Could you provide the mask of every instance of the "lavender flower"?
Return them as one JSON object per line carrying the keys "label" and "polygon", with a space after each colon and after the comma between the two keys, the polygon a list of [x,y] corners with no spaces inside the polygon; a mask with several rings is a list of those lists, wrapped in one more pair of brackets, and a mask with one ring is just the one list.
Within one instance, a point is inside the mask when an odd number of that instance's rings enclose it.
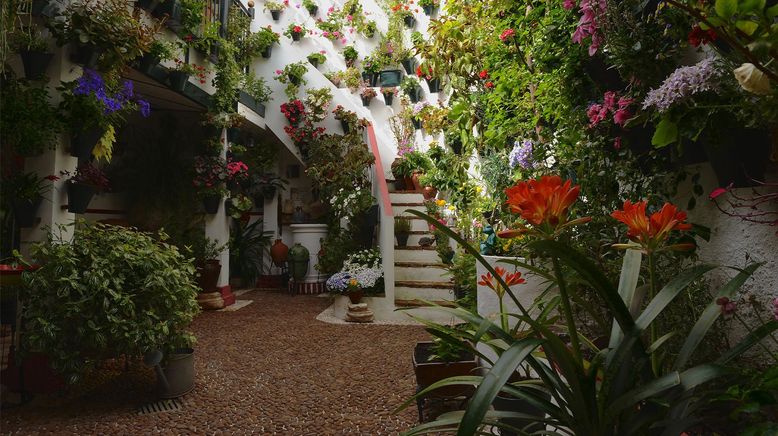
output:
{"label": "lavender flower", "polygon": [[692,66],[680,67],[668,76],[659,88],[649,91],[641,108],[646,109],[654,106],[659,113],[664,113],[673,105],[698,93],[716,90],[723,73],[715,59],[711,57],[703,60]]}
{"label": "lavender flower", "polygon": [[415,104],[412,110],[412,114],[415,116],[419,114],[425,107],[429,106],[429,102],[423,101]]}
{"label": "lavender flower", "polygon": [[341,272],[336,273],[329,278],[326,283],[327,290],[338,292],[344,292],[348,288],[348,284],[351,278],[351,274],[342,270]]}
{"label": "lavender flower", "polygon": [[122,90],[112,95],[108,94],[109,90],[101,75],[95,71],[90,69],[84,69],[83,75],[77,81],[76,86],[73,91],[73,95],[93,95],[103,106],[104,113],[108,115],[124,109],[126,104],[135,101],[138,105],[141,113],[144,117],[148,117],[150,113],[150,104],[146,101],[135,97],[133,82],[125,80],[122,84]]}
{"label": "lavender flower", "polygon": [[519,141],[515,141],[514,146],[509,155],[509,164],[512,169],[519,167],[526,169],[530,169],[534,166],[532,160],[533,142],[530,140],[524,140],[523,142]]}

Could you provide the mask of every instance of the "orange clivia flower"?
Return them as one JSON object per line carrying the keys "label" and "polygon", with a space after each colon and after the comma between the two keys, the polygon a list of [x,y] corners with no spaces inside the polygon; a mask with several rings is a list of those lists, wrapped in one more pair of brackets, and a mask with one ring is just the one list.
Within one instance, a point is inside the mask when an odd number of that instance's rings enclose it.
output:
{"label": "orange clivia flower", "polygon": [[[508,274],[506,269],[498,266],[494,269],[497,273],[509,287],[515,285],[525,283],[526,281],[521,275],[521,271],[516,271]],[[477,283],[482,286],[486,286],[495,291],[500,299],[501,299],[505,292],[505,290],[502,286],[490,272],[481,276],[481,280]]]}
{"label": "orange clivia flower", "polygon": [[534,226],[549,226],[554,229],[567,223],[570,206],[576,201],[580,190],[580,185],[573,186],[571,181],[567,180],[563,183],[559,176],[542,176],[539,180],[533,179],[520,182],[514,186],[506,189],[507,203],[513,213],[519,214],[522,218]]}
{"label": "orange clivia flower", "polygon": [[[678,209],[675,205],[666,202],[659,212],[653,213],[649,218],[646,214],[647,201],[640,201],[633,203],[627,199],[623,204],[623,209],[612,212],[612,217],[628,226],[627,236],[631,240],[638,243],[645,249],[649,251],[657,249],[665,242],[673,230],[686,231],[691,229],[691,225],[684,222],[687,217],[686,213]],[[669,248],[676,249],[688,249],[693,248],[693,244],[680,244]]]}

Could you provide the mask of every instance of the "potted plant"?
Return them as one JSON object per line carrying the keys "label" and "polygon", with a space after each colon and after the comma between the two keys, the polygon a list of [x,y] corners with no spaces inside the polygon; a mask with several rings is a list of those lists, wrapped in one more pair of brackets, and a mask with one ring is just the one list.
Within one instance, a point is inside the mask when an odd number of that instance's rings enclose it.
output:
{"label": "potted plant", "polygon": [[320,52],[316,53],[312,53],[307,56],[308,61],[316,68],[320,65],[326,62],[326,51],[322,50]]}
{"label": "potted plant", "polygon": [[411,223],[410,218],[406,217],[396,217],[395,220],[394,233],[397,240],[398,247],[405,247],[407,243],[410,233]]}
{"label": "potted plant", "polygon": [[318,11],[318,5],[312,0],[303,0],[302,5],[309,13],[311,17],[315,17],[317,15]]}
{"label": "potted plant", "polygon": [[17,52],[21,57],[26,79],[31,80],[39,79],[44,76],[54,54],[48,52],[48,43],[41,35],[34,26],[28,27],[9,34],[9,43],[13,50]]}
{"label": "potted plant", "polygon": [[425,63],[424,63],[416,67],[416,75],[420,78],[424,78],[427,82],[429,89],[431,93],[436,93],[440,91],[440,80],[436,77],[433,76],[433,72],[432,67]]}
{"label": "potted plant", "polygon": [[228,180],[227,166],[226,162],[223,158],[216,156],[197,156],[194,161],[194,171],[193,184],[203,202],[204,209],[207,214],[217,214],[222,198],[226,192],[224,185]]}
{"label": "potted plant", "polygon": [[365,83],[360,93],[361,100],[364,107],[369,107],[371,101],[377,94],[373,88],[369,87],[367,83]]}
{"label": "potted plant", "polygon": [[413,52],[409,49],[403,49],[396,54],[396,59],[399,59],[407,75],[411,75],[415,73],[415,69],[417,61],[413,55]]}
{"label": "potted plant", "polygon": [[243,75],[243,82],[241,86],[241,91],[253,100],[254,105],[249,105],[255,112],[261,116],[265,117],[265,103],[269,101],[273,92],[266,83],[264,77],[259,76],[259,77],[251,73],[247,73]]}
{"label": "potted plant", "polygon": [[413,107],[411,113],[411,120],[413,125],[416,130],[422,128],[422,120],[425,112],[430,105],[427,101],[423,101],[421,102],[417,102]]}
{"label": "potted plant", "polygon": [[278,21],[283,10],[285,9],[286,5],[285,3],[279,3],[270,1],[265,3],[264,10],[270,11],[272,19],[275,21]]}
{"label": "potted plant", "polygon": [[433,13],[438,6],[438,1],[436,0],[419,0],[418,5],[421,6],[425,14],[431,17]]}
{"label": "potted plant", "polygon": [[374,37],[374,36],[377,31],[377,25],[375,21],[371,20],[364,24],[364,25],[361,30],[364,36],[369,39]]}
{"label": "potted plant", "polygon": [[382,66],[379,60],[378,60],[373,56],[368,56],[363,60],[362,65],[363,70],[362,77],[363,81],[369,81],[369,86],[377,86],[379,78],[378,72],[379,72]]}
{"label": "potted plant", "polygon": [[430,159],[426,154],[418,150],[414,150],[404,154],[411,171],[411,179],[413,187],[417,191],[422,191],[422,187],[419,180],[420,176],[430,171],[433,167],[432,161]]}
{"label": "potted plant", "polygon": [[68,177],[66,182],[68,197],[68,211],[72,213],[81,214],[85,213],[94,194],[107,191],[110,187],[110,183],[104,172],[99,168],[89,161],[78,166],[72,175],[69,171],[63,171],[62,175]]}
{"label": "potted plant", "polygon": [[358,121],[358,117],[356,113],[351,111],[346,110],[343,106],[339,105],[333,110],[334,118],[339,121],[340,121],[344,134],[348,134],[352,129],[357,126]]}
{"label": "potted plant", "polygon": [[63,99],[60,105],[66,122],[72,129],[70,148],[70,155],[81,158],[88,158],[93,155],[110,160],[116,126],[123,122],[124,118],[132,112],[139,111],[146,118],[150,113],[150,106],[148,102],[141,99],[134,93],[132,83],[127,81],[110,84],[106,82],[100,74],[94,70],[84,69],[82,77],[73,82],[64,83],[59,89]]}
{"label": "potted plant", "polygon": [[284,70],[277,70],[276,73],[277,74],[276,79],[283,83],[289,83],[296,86],[300,85],[304,81],[303,76],[307,71],[307,67],[304,62],[298,62],[285,65]]}
{"label": "potted plant", "polygon": [[194,259],[194,264],[197,274],[198,293],[212,293],[218,291],[218,282],[221,271],[220,257],[226,246],[218,244],[218,242],[207,237],[201,231],[193,232],[192,238],[186,245]]}
{"label": "potted plant", "polygon": [[344,47],[343,53],[344,59],[347,67],[353,67],[355,63],[359,56],[359,54],[355,47],[351,45]]}
{"label": "potted plant", "polygon": [[[452,342],[445,342],[437,339],[433,342],[429,341],[417,342],[414,348],[412,360],[418,392],[440,381],[451,377],[476,375],[478,364],[473,353],[467,349]],[[420,421],[423,421],[422,411],[425,398],[445,398],[470,397],[474,391],[473,386],[445,386],[430,392],[423,397],[418,397],[416,401],[418,406]],[[427,328],[431,333],[435,334],[432,328]]]}
{"label": "potted plant", "polygon": [[[24,350],[38,351],[48,356],[52,366],[70,384],[78,382],[88,369],[93,368],[105,359],[142,355],[152,350],[159,350],[168,355],[185,346],[191,347],[194,339],[187,329],[199,309],[195,301],[197,290],[194,280],[195,269],[191,261],[176,248],[167,243],[168,236],[162,232],[151,234],[124,227],[88,223],[82,220],[66,232],[46,232],[46,240],[32,246],[31,257],[42,266],[34,272],[23,275],[24,286],[20,288],[19,298],[25,309],[22,313]],[[193,372],[188,386],[194,386]]]}
{"label": "potted plant", "polygon": [[229,244],[230,250],[230,272],[233,278],[239,278],[241,287],[255,288],[258,280],[262,272],[266,253],[270,247],[272,232],[264,232],[263,221],[260,219],[250,223],[235,221],[231,227],[231,235]]}
{"label": "potted plant", "polygon": [[391,106],[393,102],[393,99],[397,92],[397,88],[395,87],[382,87],[381,92],[384,97],[385,103],[387,106]]}
{"label": "potted plant", "polygon": [[342,80],[343,72],[339,71],[337,72],[325,72],[324,75],[326,78],[330,80],[333,85],[339,88],[342,83]]}
{"label": "potted plant", "polygon": [[379,76],[380,83],[382,87],[396,87],[400,85],[402,77],[402,72],[398,69],[387,69],[380,71]]}
{"label": "potted plant", "polygon": [[421,88],[417,79],[411,76],[406,76],[400,84],[400,88],[409,99],[411,103],[418,103],[421,93]]}
{"label": "potted plant", "polygon": [[50,190],[51,186],[45,182],[48,181],[52,182],[58,180],[57,176],[52,175],[42,178],[38,177],[36,173],[24,173],[10,176],[3,179],[2,186],[3,202],[7,208],[13,212],[15,225],[21,228],[32,227],[35,223],[40,205],[46,193]]}
{"label": "potted plant", "polygon": [[252,34],[251,38],[249,41],[255,45],[256,50],[260,53],[263,58],[270,58],[272,54],[272,46],[280,41],[280,35],[272,30],[270,26],[262,28],[258,31]]}
{"label": "potted plant", "polygon": [[362,85],[363,81],[362,77],[359,71],[355,67],[351,67],[344,70],[342,78],[343,82],[346,86],[352,93],[357,92]]}
{"label": "potted plant", "polygon": [[276,196],[279,189],[284,190],[285,186],[288,182],[277,176],[272,174],[252,174],[250,176],[251,181],[249,191],[253,196],[255,203],[261,206],[265,201],[274,199]]}
{"label": "potted plant", "polygon": [[[32,86],[29,82],[18,80],[3,80],[3,86],[0,86],[0,122],[3,127],[0,131],[0,142],[3,146],[3,151],[25,157],[37,156],[47,149],[54,149],[58,143],[60,134],[63,130],[65,121],[72,121],[73,118],[65,117],[58,107],[51,104],[47,87]],[[102,116],[100,112],[90,115]]]}
{"label": "potted plant", "polygon": [[342,268],[327,280],[326,286],[330,292],[348,296],[352,304],[358,304],[364,296],[375,295],[384,292],[384,275],[380,251],[368,248],[349,254],[343,262]]}
{"label": "potted plant", "polygon": [[141,57],[139,63],[139,70],[147,74],[149,74],[156,65],[163,61],[173,59],[174,55],[174,49],[173,44],[163,40],[157,39],[151,45],[148,52]]}
{"label": "potted plant", "polygon": [[206,67],[192,63],[188,63],[179,59],[175,59],[175,67],[169,71],[168,78],[171,88],[176,91],[180,92],[184,92],[189,81],[189,78],[193,76],[198,80],[200,84],[204,84],[207,72]]}
{"label": "potted plant", "polygon": [[287,30],[283,33],[294,41],[300,41],[305,34],[307,30],[303,24],[291,23],[287,28]]}
{"label": "potted plant", "polygon": [[117,0],[108,0],[97,2],[71,2],[64,10],[61,19],[51,20],[48,25],[60,46],[73,41],[76,49],[75,60],[88,68],[95,68],[99,63],[100,68],[109,71],[117,71],[148,51],[161,27],[161,23],[157,20],[144,21],[139,14],[135,14],[125,1]]}
{"label": "potted plant", "polygon": [[450,245],[450,239],[447,234],[436,229],[433,233],[435,238],[436,251],[440,260],[443,264],[450,265],[453,263],[453,258],[455,253],[453,249]]}
{"label": "potted plant", "polygon": [[299,125],[303,120],[305,116],[305,107],[302,101],[296,99],[289,102],[283,103],[280,108],[283,114],[287,120],[290,125],[294,127]]}

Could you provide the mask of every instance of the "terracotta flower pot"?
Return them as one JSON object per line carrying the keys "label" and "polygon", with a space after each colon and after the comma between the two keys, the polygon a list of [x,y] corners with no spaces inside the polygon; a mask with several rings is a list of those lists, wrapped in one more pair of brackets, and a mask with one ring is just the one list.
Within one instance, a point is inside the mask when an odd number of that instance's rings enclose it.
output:
{"label": "terracotta flower pot", "polygon": [[280,239],[276,239],[275,243],[270,249],[271,257],[275,266],[282,267],[288,258],[289,247]]}
{"label": "terracotta flower pot", "polygon": [[437,189],[431,186],[425,186],[423,189],[423,196],[425,200],[429,200],[434,199],[438,191]]}
{"label": "terracotta flower pot", "polygon": [[361,289],[353,291],[349,291],[347,294],[351,303],[354,304],[359,304],[363,296],[363,292],[362,289]]}
{"label": "terracotta flower pot", "polygon": [[210,259],[203,261],[198,261],[196,268],[199,275],[197,281],[202,293],[215,292],[217,291],[219,276],[220,278],[221,264],[218,259]]}
{"label": "terracotta flower pot", "polygon": [[414,172],[412,176],[411,177],[413,184],[414,190],[418,191],[422,191],[423,189],[419,182],[419,178],[421,174],[419,173]]}

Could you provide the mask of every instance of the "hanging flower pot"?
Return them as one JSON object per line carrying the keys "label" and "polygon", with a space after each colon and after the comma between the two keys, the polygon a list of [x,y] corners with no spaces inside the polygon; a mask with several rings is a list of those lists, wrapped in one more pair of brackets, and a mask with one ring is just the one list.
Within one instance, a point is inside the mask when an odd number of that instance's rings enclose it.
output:
{"label": "hanging flower pot", "polygon": [[414,27],[416,22],[415,18],[411,15],[407,15],[403,17],[403,21],[406,27],[410,29]]}
{"label": "hanging flower pot", "polygon": [[293,75],[289,75],[288,78],[289,82],[294,85],[299,85],[301,81],[301,78]]}
{"label": "hanging flower pot", "polygon": [[262,51],[261,56],[266,59],[270,58],[272,53],[272,45],[269,45]]}
{"label": "hanging flower pot", "polygon": [[278,21],[280,18],[281,12],[283,11],[279,10],[270,10],[271,16],[274,21]]}
{"label": "hanging flower pot", "polygon": [[296,33],[292,33],[292,40],[298,42],[300,41],[302,37],[302,33],[298,33],[294,32]]}
{"label": "hanging flower pot", "polygon": [[383,93],[384,99],[386,106],[391,106],[393,102],[394,92],[385,92],[387,93]]}
{"label": "hanging flower pot", "polygon": [[436,78],[432,78],[434,79],[426,79],[429,89],[431,93],[438,93],[440,90],[440,79]]}
{"label": "hanging flower pot", "polygon": [[372,73],[365,71],[364,70],[361,74],[362,80],[365,82],[369,82],[371,81]]}
{"label": "hanging flower pot", "polygon": [[171,89],[180,92],[184,92],[189,80],[190,75],[184,72],[180,71],[170,71],[168,78],[170,83]]}
{"label": "hanging flower pot", "polygon": [[411,75],[415,73],[416,59],[412,57],[411,58],[407,58],[401,61],[403,67],[406,73],[406,74]]}
{"label": "hanging flower pot", "polygon": [[419,101],[420,97],[421,89],[417,87],[411,90],[406,90],[405,93],[408,96],[411,103],[416,103]]}
{"label": "hanging flower pot", "polygon": [[361,96],[362,103],[364,107],[369,107],[370,103],[373,98],[372,96],[368,97],[364,96]]}
{"label": "hanging flower pot", "polygon": [[138,70],[146,74],[150,74],[154,67],[160,63],[160,59],[158,57],[148,54],[146,54],[140,58]]}
{"label": "hanging flower pot", "polygon": [[182,11],[183,9],[180,0],[164,0],[154,9],[153,14],[158,17],[166,17],[166,23],[174,25],[180,24],[182,19]]}
{"label": "hanging flower pot", "polygon": [[411,120],[414,127],[417,130],[421,129],[422,125],[421,120],[414,118],[411,119]]}
{"label": "hanging flower pot", "polygon": [[435,6],[433,5],[426,5],[422,7],[424,12],[427,16],[432,16],[433,13],[435,9]]}
{"label": "hanging flower pot", "polygon": [[70,155],[76,157],[83,159],[88,159],[92,154],[94,148],[105,132],[104,128],[99,126],[86,129],[87,130],[78,129],[76,133],[74,133],[71,139]]}
{"label": "hanging flower pot", "polygon": [[22,228],[26,228],[34,226],[37,217],[37,213],[42,202],[42,197],[38,197],[35,199],[12,199],[12,209],[16,226]]}
{"label": "hanging flower pot", "polygon": [[86,68],[93,69],[95,68],[101,55],[103,50],[95,44],[90,43],[86,44],[77,44],[75,53],[74,54],[74,61],[82,65]]}
{"label": "hanging flower pot", "polygon": [[344,134],[348,134],[350,131],[350,127],[349,123],[343,120],[340,120],[341,126],[344,133]]}
{"label": "hanging flower pot", "polygon": [[222,202],[222,196],[218,194],[212,194],[203,196],[202,200],[204,209],[207,214],[213,215],[217,213]]}
{"label": "hanging flower pot", "polygon": [[31,80],[40,78],[44,76],[54,54],[38,51],[25,51],[27,50],[19,52],[21,57],[26,78]]}
{"label": "hanging flower pot", "polygon": [[315,6],[312,6],[307,9],[311,17],[315,17],[318,13],[318,5],[313,5]]}
{"label": "hanging flower pot", "polygon": [[395,87],[400,85],[402,74],[401,70],[397,69],[392,70],[384,70],[380,72],[380,83],[382,87]]}
{"label": "hanging flower pot", "polygon": [[68,211],[72,213],[79,214],[85,213],[91,200],[95,193],[95,189],[91,186],[87,185],[72,183],[67,183],[68,201]]}
{"label": "hanging flower pot", "polygon": [[160,4],[161,0],[138,0],[137,4],[141,8],[146,10],[152,14],[159,4]]}
{"label": "hanging flower pot", "polygon": [[370,83],[371,87],[375,87],[378,86],[379,78],[379,74],[377,73],[372,73],[371,77],[370,78]]}

